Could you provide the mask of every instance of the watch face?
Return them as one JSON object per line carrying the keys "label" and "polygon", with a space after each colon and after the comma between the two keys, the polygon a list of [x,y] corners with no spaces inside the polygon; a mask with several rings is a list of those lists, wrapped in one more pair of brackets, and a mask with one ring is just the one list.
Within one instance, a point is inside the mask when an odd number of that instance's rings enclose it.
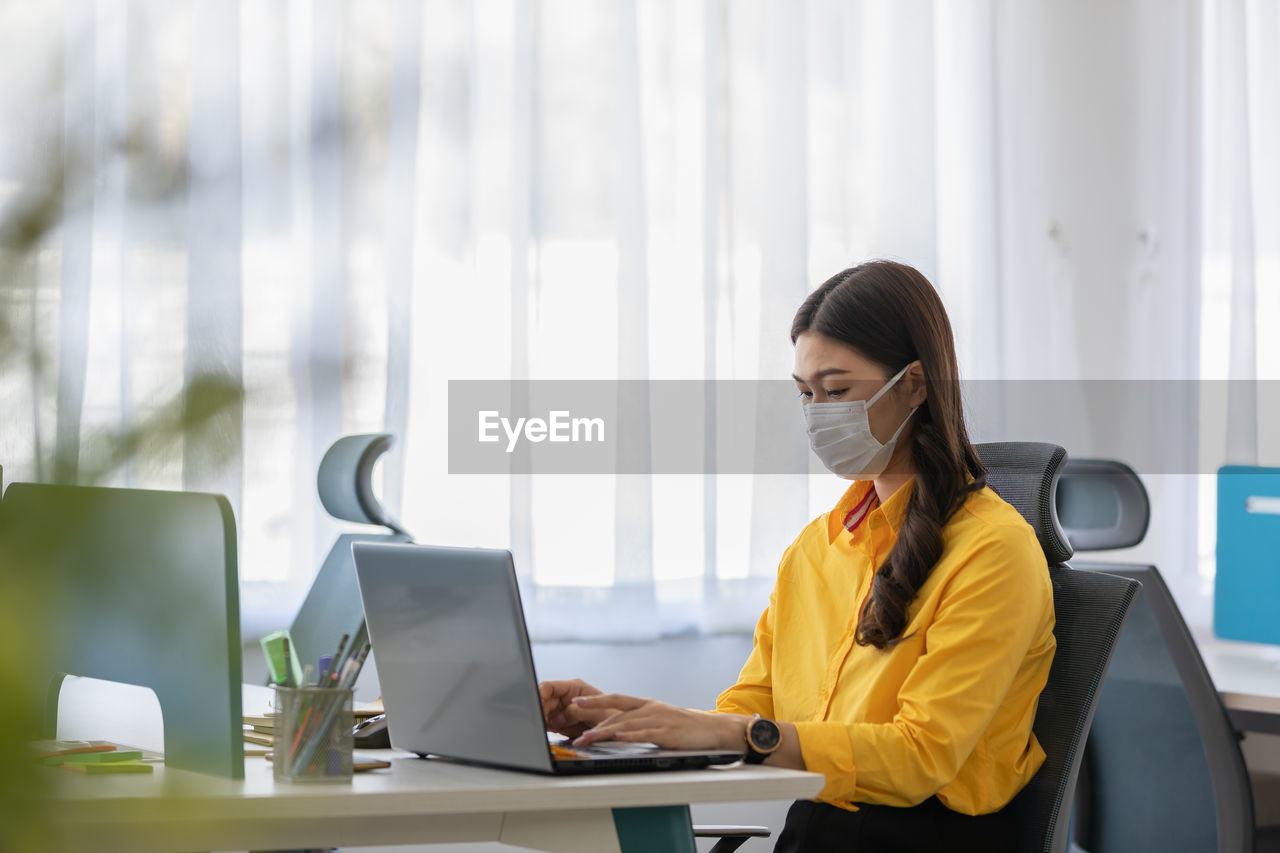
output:
{"label": "watch face", "polygon": [[754,721],[749,730],[751,744],[759,752],[769,752],[777,748],[780,742],[781,736],[780,728],[773,721],[762,718]]}

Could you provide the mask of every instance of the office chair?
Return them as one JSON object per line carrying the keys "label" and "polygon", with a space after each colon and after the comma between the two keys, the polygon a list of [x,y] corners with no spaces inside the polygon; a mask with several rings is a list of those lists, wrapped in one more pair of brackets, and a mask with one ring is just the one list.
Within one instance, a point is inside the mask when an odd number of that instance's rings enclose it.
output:
{"label": "office chair", "polygon": [[290,628],[290,637],[302,664],[315,663],[320,656],[334,651],[343,632],[355,637],[363,627],[364,618],[350,545],[356,541],[412,542],[412,537],[379,501],[373,489],[372,477],[377,460],[393,445],[394,437],[388,434],[365,434],[342,437],[326,451],[318,468],[317,489],[321,503],[330,515],[340,520],[382,527],[384,531],[339,535],[319,570]]}
{"label": "office chair", "polygon": [[988,471],[988,485],[1017,509],[1032,526],[1046,556],[1053,587],[1057,649],[1045,689],[1040,696],[1033,730],[1047,757],[1040,770],[1006,808],[1014,809],[1017,820],[1018,850],[1065,853],[1069,844],[1071,807],[1085,743],[1095,711],[1097,690],[1106,672],[1116,641],[1140,586],[1138,582],[1101,573],[1075,571],[1064,564],[1073,551],[1056,518],[1056,491],[1067,453],[1059,446],[1041,443],[1009,442],[977,445],[976,451]]}
{"label": "office chair", "polygon": [[1128,548],[1138,544],[1144,539],[1150,520],[1150,506],[1144,485],[1132,468],[1118,461],[1091,459],[1068,459],[1063,469],[1055,499],[1057,516],[1075,552]]}
{"label": "office chair", "polygon": [[[1094,712],[1096,691],[1106,671],[1117,637],[1140,586],[1136,581],[1100,573],[1074,571],[1064,564],[1073,551],[1056,519],[1055,494],[1066,454],[1060,446],[1039,443],[1011,442],[976,445],[976,449],[988,472],[988,484],[1030,523],[1045,554],[1053,584],[1057,649],[1046,687],[1041,695],[1033,730],[1047,755],[1044,765],[1007,807],[1016,811],[1019,852],[1066,853],[1071,806],[1085,741]],[[751,836],[742,835],[719,842],[711,853],[724,853],[736,849]],[[724,828],[695,827],[695,836],[719,835]]]}
{"label": "office chair", "polygon": [[[1130,577],[1143,586],[1117,644],[1111,667],[1102,685],[1077,790],[1073,835],[1074,849],[1098,853],[1140,850],[1181,850],[1229,853],[1280,850],[1280,827],[1255,831],[1252,790],[1236,732],[1170,591],[1154,566],[1090,563],[1076,563],[1074,568]],[[1132,547],[1144,539],[1150,512],[1146,491],[1137,475],[1123,463],[1090,459],[1068,461],[1056,496],[1059,519],[1076,548],[1098,550]]]}

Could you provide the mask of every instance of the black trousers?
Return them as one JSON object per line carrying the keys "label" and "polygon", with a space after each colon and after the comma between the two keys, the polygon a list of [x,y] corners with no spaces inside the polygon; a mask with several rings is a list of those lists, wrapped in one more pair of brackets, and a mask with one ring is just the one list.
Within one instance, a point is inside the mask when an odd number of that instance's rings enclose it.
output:
{"label": "black trousers", "polygon": [[917,806],[906,808],[862,804],[856,813],[824,803],[799,800],[792,805],[775,847],[775,853],[932,853],[1013,853],[1015,846],[1015,825],[1012,810],[977,816],[969,816],[950,810],[934,797]]}

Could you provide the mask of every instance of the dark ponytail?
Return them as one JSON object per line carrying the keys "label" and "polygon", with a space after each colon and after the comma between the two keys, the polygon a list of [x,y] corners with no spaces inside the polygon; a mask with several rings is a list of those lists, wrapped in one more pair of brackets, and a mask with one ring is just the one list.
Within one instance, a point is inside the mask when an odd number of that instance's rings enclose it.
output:
{"label": "dark ponytail", "polygon": [[792,343],[804,332],[813,331],[844,343],[883,368],[887,378],[915,360],[920,361],[925,377],[926,399],[910,422],[909,431],[915,482],[894,547],[875,576],[872,589],[858,623],[857,643],[883,649],[899,643],[907,624],[909,608],[943,551],[942,528],[970,494],[986,486],[986,472],[968,438],[964,421],[952,331],[942,301],[929,281],[914,268],[890,261],[872,261],[838,273],[812,292],[797,311],[791,330]]}

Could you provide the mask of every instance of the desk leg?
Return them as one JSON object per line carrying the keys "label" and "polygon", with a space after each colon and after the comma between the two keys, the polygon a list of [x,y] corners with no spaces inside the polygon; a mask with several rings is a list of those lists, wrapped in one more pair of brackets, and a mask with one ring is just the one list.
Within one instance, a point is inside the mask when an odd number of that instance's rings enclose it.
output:
{"label": "desk leg", "polygon": [[696,853],[689,806],[664,806],[658,807],[617,808],[612,811],[622,853]]}
{"label": "desk leg", "polygon": [[560,811],[509,812],[504,815],[498,839],[500,843],[529,849],[559,853],[625,853],[619,842],[619,833],[610,810],[606,808]]}

